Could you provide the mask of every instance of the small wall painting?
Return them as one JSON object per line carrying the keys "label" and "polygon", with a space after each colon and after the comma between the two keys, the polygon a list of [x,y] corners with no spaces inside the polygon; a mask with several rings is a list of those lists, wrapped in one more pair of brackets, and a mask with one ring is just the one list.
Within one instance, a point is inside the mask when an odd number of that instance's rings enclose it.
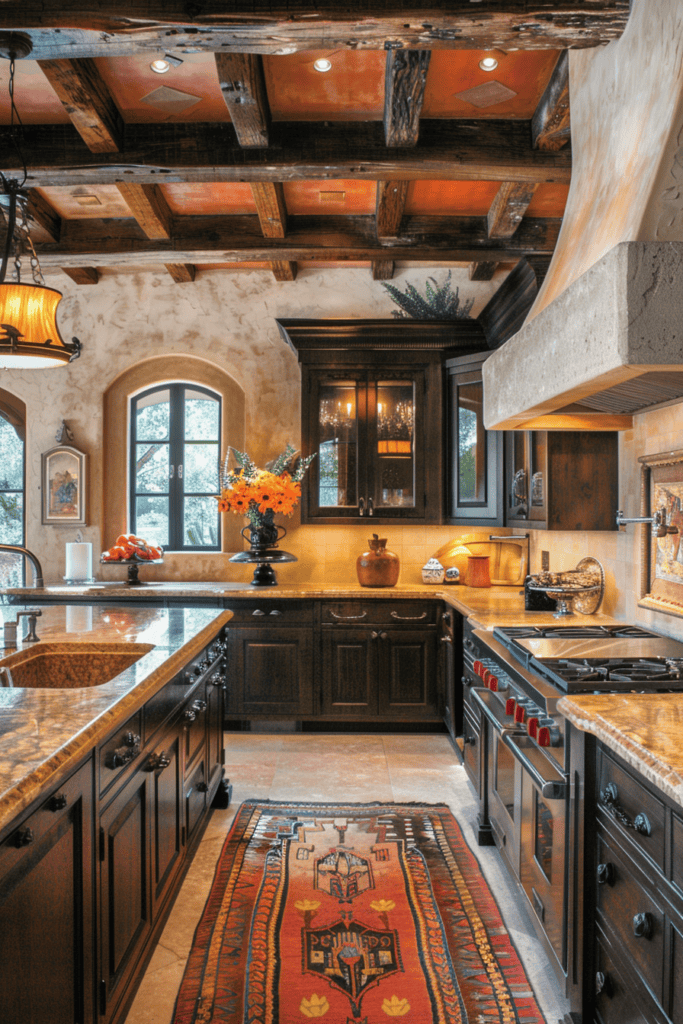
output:
{"label": "small wall painting", "polygon": [[648,525],[642,526],[640,605],[673,614],[683,616],[683,450],[648,456],[642,456],[639,460],[642,466],[641,516],[649,516],[662,509],[666,514],[666,532],[656,537]]}
{"label": "small wall painting", "polygon": [[68,445],[61,445],[43,454],[42,458],[43,524],[85,525],[85,454]]}

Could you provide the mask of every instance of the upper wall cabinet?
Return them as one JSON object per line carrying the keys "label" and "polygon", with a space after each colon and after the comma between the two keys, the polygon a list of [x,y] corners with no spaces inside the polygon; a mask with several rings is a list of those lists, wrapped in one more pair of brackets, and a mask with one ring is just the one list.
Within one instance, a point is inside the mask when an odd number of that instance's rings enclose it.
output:
{"label": "upper wall cabinet", "polygon": [[483,333],[476,321],[346,320],[278,320],[282,337],[297,351],[302,368],[302,447],[304,454],[316,454],[304,484],[302,523],[345,523],[365,518],[380,525],[399,520],[433,525],[444,521],[444,498],[443,363],[446,356],[475,351],[483,347]]}

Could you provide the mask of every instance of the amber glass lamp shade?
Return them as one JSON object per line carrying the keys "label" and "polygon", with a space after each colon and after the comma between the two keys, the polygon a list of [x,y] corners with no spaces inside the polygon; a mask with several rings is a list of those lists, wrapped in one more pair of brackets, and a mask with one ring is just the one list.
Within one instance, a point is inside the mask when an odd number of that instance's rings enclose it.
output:
{"label": "amber glass lamp shade", "polygon": [[41,285],[8,282],[0,284],[0,368],[41,368],[57,366],[69,361],[80,352],[80,343],[67,344],[61,336],[56,321],[56,309],[63,295],[59,291]]}

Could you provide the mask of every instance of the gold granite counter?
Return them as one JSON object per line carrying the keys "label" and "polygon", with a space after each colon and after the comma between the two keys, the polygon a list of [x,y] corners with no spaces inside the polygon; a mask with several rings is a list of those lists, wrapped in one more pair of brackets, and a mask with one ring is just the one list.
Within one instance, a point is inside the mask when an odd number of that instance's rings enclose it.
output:
{"label": "gold granite counter", "polygon": [[683,748],[680,743],[683,727],[683,694],[630,694],[592,694],[563,697],[558,703],[558,709],[574,726],[595,736],[653,784],[683,806]]}
{"label": "gold granite counter", "polygon": [[[220,609],[78,606],[43,606],[38,623],[39,644],[18,644],[19,650],[37,649],[41,642],[57,642],[101,644],[104,651],[108,643],[152,645],[152,650],[108,683],[79,689],[0,688],[0,829],[39,796],[40,792],[68,773],[90,750],[154,694],[213,638],[217,631],[231,619],[231,613]],[[20,606],[0,608],[2,621],[14,621]]]}

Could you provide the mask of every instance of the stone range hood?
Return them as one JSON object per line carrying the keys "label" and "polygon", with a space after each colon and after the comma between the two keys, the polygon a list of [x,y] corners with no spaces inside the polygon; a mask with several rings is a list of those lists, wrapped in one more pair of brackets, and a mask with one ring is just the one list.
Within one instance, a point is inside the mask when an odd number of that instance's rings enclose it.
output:
{"label": "stone range hood", "polygon": [[626,429],[632,424],[631,414],[683,396],[683,242],[624,242],[615,246],[488,358],[483,366],[485,426],[490,429]]}

